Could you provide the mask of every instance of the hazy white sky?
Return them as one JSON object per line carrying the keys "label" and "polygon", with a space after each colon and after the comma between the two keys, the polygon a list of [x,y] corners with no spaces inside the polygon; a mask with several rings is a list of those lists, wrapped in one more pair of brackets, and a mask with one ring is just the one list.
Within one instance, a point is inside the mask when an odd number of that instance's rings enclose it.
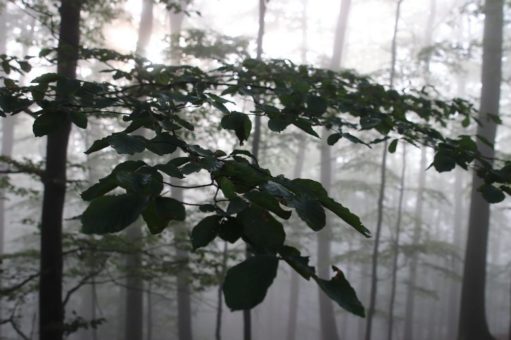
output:
{"label": "hazy white sky", "polygon": [[[390,48],[397,0],[352,0],[344,58],[344,67],[353,69],[366,74],[387,69],[390,64]],[[232,36],[245,36],[255,43],[258,27],[258,0],[194,0],[192,8],[200,11],[202,16],[192,15],[185,20],[185,27],[190,27],[213,30]],[[302,44],[301,18],[303,9],[303,0],[271,0],[268,5],[266,20],[266,32],[264,40],[264,56],[270,58],[287,58],[301,63],[300,51]],[[308,0],[307,8],[307,62],[321,66],[321,61],[325,62],[331,56],[335,28],[340,9],[340,0]],[[407,46],[399,51],[401,60],[414,55],[422,48],[425,35],[425,29],[430,10],[430,1],[414,0],[404,0],[402,7],[398,45]],[[142,0],[127,0],[125,7],[132,20],[120,19],[115,21],[104,30],[108,43],[116,49],[126,52],[135,50],[138,23],[140,15]],[[162,51],[167,45],[161,41],[168,32],[168,17],[162,6],[155,11],[157,23],[154,27],[153,37],[148,50],[149,57],[154,61],[159,62],[163,61]],[[447,36],[452,36],[452,28],[445,24],[455,6],[461,0],[437,0],[435,29],[433,35],[433,42],[442,40]]]}

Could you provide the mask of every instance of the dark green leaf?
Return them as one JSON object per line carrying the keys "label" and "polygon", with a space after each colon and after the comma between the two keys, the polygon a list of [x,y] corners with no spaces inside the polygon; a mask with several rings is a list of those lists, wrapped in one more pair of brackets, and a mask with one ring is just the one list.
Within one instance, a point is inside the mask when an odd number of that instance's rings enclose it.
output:
{"label": "dark green leaf", "polygon": [[324,207],[330,210],[344,221],[366,237],[370,237],[371,233],[362,223],[359,217],[341,204],[330,198],[325,198],[321,200]]}
{"label": "dark green leaf", "polygon": [[284,244],[285,238],[285,233],[282,224],[275,219],[272,215],[265,210],[256,206],[251,206],[238,214],[238,217],[241,221],[243,225],[243,232],[245,237],[255,246],[262,249],[266,249],[276,251]]}
{"label": "dark green leaf", "polygon": [[33,124],[33,132],[36,137],[40,137],[48,134],[52,132],[57,130],[62,124],[65,119],[61,113],[57,112],[47,112],[42,114],[36,118]]}
{"label": "dark green leaf", "polygon": [[127,227],[131,224],[136,221],[145,206],[145,201],[139,196],[127,194],[115,196],[104,196],[93,199],[81,217],[82,227],[82,231],[87,234],[103,234],[119,232]]}
{"label": "dark green leaf", "polygon": [[227,214],[229,215],[233,215],[238,213],[242,211],[247,208],[248,208],[249,204],[246,201],[239,197],[234,197],[236,198],[231,199],[228,206],[227,210]]}
{"label": "dark green leaf", "polygon": [[218,232],[218,236],[224,240],[231,243],[235,243],[242,235],[243,229],[242,225],[238,219],[229,217],[229,218],[222,220]]}
{"label": "dark green leaf", "polygon": [[309,265],[309,257],[301,256],[300,252],[295,248],[289,246],[285,246],[278,252],[288,264],[297,272],[303,277],[308,280],[315,275],[315,268]]}
{"label": "dark green leaf", "polygon": [[395,153],[396,149],[397,149],[398,139],[395,139],[389,144],[388,148],[388,152],[391,153]]}
{"label": "dark green leaf", "polygon": [[110,137],[107,137],[94,141],[90,148],[86,151],[85,150],[85,154],[90,154],[97,151],[101,150],[109,146],[110,145],[109,141]]}
{"label": "dark green leaf", "polygon": [[433,165],[438,172],[445,172],[450,171],[454,169],[456,165],[456,162],[454,158],[448,152],[443,149],[439,149],[436,153],[434,157]]}
{"label": "dark green leaf", "polygon": [[186,217],[186,211],[184,205],[180,202],[174,199],[165,197],[157,197],[146,208],[143,213],[143,217],[149,229],[152,234],[160,234],[168,225],[172,220],[180,221],[184,221]]}
{"label": "dark green leaf", "polygon": [[312,127],[311,123],[310,123],[306,120],[299,118],[298,118],[293,122],[293,126],[294,125],[307,133],[318,138],[319,138],[319,136],[315,130]]}
{"label": "dark green leaf", "polygon": [[329,145],[333,145],[337,143],[340,139],[342,136],[342,134],[338,133],[336,133],[329,136],[328,136],[327,140],[327,144]]}
{"label": "dark green leaf", "polygon": [[345,277],[341,270],[335,267],[333,267],[336,273],[334,277],[328,281],[315,277],[315,279],[321,289],[341,307],[350,312],[361,317],[365,317],[365,310],[358,298],[355,291]]}
{"label": "dark green leaf", "polygon": [[225,197],[229,199],[232,199],[236,197],[235,188],[234,184],[228,179],[226,177],[222,177],[219,181],[219,185]]}
{"label": "dark green leaf", "polygon": [[274,213],[278,216],[284,219],[289,219],[292,213],[289,211],[282,209],[278,201],[271,195],[265,192],[257,191],[251,191],[247,193],[246,192],[245,197],[247,198],[252,202],[263,208],[267,209]]}
{"label": "dark green leaf", "polygon": [[87,128],[87,123],[88,123],[86,114],[82,112],[76,111],[72,111],[71,113],[70,111],[70,116],[71,120],[73,123],[74,124],[80,128],[85,129]]}
{"label": "dark green leaf", "polygon": [[327,102],[324,98],[317,96],[313,95],[309,95],[307,98],[307,112],[313,115],[320,115],[326,112],[328,106]]}
{"label": "dark green leaf", "polygon": [[240,141],[241,146],[245,140],[246,141],[250,135],[252,124],[249,118],[246,114],[239,112],[233,112],[224,116],[222,119],[221,124],[222,128],[229,130],[234,130],[236,135]]}
{"label": "dark green leaf", "polygon": [[86,190],[81,194],[82,199],[88,201],[103,195],[116,188],[118,185],[116,174],[120,172],[125,171],[132,172],[146,164],[142,161],[126,161],[116,166],[109,175],[99,180],[99,182],[93,185]]}
{"label": "dark green leaf", "polygon": [[161,133],[156,136],[150,140],[146,142],[146,148],[152,152],[156,154],[161,156],[175,152],[178,146],[182,145],[182,141],[176,137],[166,133]]}
{"label": "dark green leaf", "polygon": [[81,194],[82,199],[88,201],[105,194],[116,188],[118,186],[117,181],[114,175],[110,174],[104,178],[100,179],[99,182],[90,187]]}
{"label": "dark green leaf", "polygon": [[134,171],[130,170],[117,171],[115,175],[118,183],[118,185],[131,192],[139,193],[149,195],[158,195],[163,189],[163,179],[161,174],[154,168],[147,166],[142,166]]}
{"label": "dark green leaf", "polygon": [[300,196],[291,202],[292,205],[296,210],[299,216],[312,230],[317,231],[321,230],[325,226],[326,222],[326,217],[325,212],[321,204],[318,200],[308,198],[304,196]]}
{"label": "dark green leaf", "polygon": [[271,285],[276,277],[278,266],[278,259],[273,256],[268,256],[261,255],[248,258],[243,262],[229,269],[227,272],[223,286],[223,290],[226,304],[231,310],[247,310],[253,308],[264,300],[268,289]]}
{"label": "dark green leaf", "polygon": [[145,143],[142,137],[138,136],[133,136],[121,133],[117,133],[109,136],[109,144],[120,154],[128,154],[132,155],[144,151],[145,147]]}
{"label": "dark green leaf", "polygon": [[194,227],[192,231],[191,238],[192,245],[194,250],[198,249],[198,248],[207,246],[210,242],[214,240],[218,234],[220,223],[221,217],[216,215],[212,215],[206,217],[202,220]]}
{"label": "dark green leaf", "polygon": [[270,119],[269,118],[268,125],[269,129],[274,132],[281,132],[287,128],[291,123],[290,121],[280,116],[277,116]]}
{"label": "dark green leaf", "polygon": [[184,178],[184,176],[177,166],[171,161],[167,162],[169,163],[163,164],[159,164],[154,167],[171,177],[180,178],[180,179]]}
{"label": "dark green leaf", "polygon": [[490,184],[482,184],[484,185],[480,186],[478,190],[479,190],[486,201],[490,203],[497,203],[502,202],[505,198],[505,194],[498,188]]}
{"label": "dark green leaf", "polygon": [[32,66],[28,63],[30,62],[24,61],[18,61],[18,63],[21,69],[25,72],[30,72],[32,68]]}

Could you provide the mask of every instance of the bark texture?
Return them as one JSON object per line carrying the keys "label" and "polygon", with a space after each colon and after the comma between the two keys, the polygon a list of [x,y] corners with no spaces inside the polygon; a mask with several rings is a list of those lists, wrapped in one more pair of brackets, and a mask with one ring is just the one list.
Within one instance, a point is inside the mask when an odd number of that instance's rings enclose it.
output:
{"label": "bark texture", "polygon": [[[414,332],[415,290],[417,278],[417,273],[419,258],[417,253],[413,252],[411,256],[409,267],[409,277],[406,295],[404,329],[404,339],[413,339]],[[415,245],[419,244],[421,238],[423,222],[422,224],[423,216],[423,196],[426,180],[426,165],[427,157],[426,150],[424,147],[421,152],[421,156],[419,174],[415,212],[415,223],[412,238],[412,244]]]}
{"label": "bark texture", "polygon": [[[471,199],[469,214],[468,235],[465,254],[461,298],[459,330],[458,340],[482,340],[493,339],[489,331],[486,318],[485,294],[486,282],[486,263],[490,217],[490,207],[481,194],[478,189],[484,183],[475,173],[472,180]],[[495,142],[497,126],[492,115],[499,115],[500,90],[502,75],[503,12],[504,8],[504,0],[486,0],[484,7],[485,18],[484,22],[482,74],[481,78],[482,86],[479,118],[482,124],[477,127],[477,135],[481,136],[491,143]],[[495,154],[495,149],[478,139],[477,146],[481,153],[491,161]]]}
{"label": "bark texture", "polygon": [[[39,303],[39,324],[40,340],[60,340],[63,336],[64,309],[62,302],[62,271],[63,267],[62,250],[62,222],[66,190],[66,172],[67,150],[71,125],[68,112],[53,112],[63,116],[59,127],[47,136],[46,159],[46,166],[43,180],[44,186],[41,225],[41,245]],[[57,62],[58,60],[57,73],[62,76],[69,79],[75,79],[77,65],[80,34],[80,23],[81,1],[77,0],[62,0],[60,6],[60,23]],[[64,91],[64,84],[57,88],[56,101],[65,104],[69,99]]]}

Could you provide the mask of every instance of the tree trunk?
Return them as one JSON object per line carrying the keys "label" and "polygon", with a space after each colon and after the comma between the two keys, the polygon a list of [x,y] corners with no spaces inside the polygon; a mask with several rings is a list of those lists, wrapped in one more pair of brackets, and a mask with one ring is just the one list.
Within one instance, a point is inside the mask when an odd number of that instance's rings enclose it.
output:
{"label": "tree trunk", "polygon": [[126,255],[126,268],[127,272],[126,283],[126,300],[125,323],[125,335],[124,339],[129,340],[142,340],[143,336],[143,297],[144,283],[140,275],[139,271],[142,267],[142,261],[140,251],[137,246],[142,242],[143,235],[141,223],[135,223],[127,229],[126,236],[128,241],[135,249],[133,253]]}
{"label": "tree trunk", "polygon": [[[461,298],[459,332],[458,336],[459,340],[480,340],[493,339],[489,331],[486,319],[485,306],[486,261],[490,216],[490,206],[484,199],[478,189],[484,182],[474,173],[472,183],[467,242],[464,267]],[[482,137],[491,143],[495,143],[496,129],[495,120],[489,115],[499,115],[500,87],[502,75],[503,8],[504,0],[486,0],[484,8],[485,16],[484,22],[481,100],[479,118],[482,124],[477,127],[477,135]],[[478,139],[477,146],[480,152],[491,162],[494,157],[495,149]]]}
{"label": "tree trunk", "polygon": [[[320,335],[322,340],[334,340],[339,339],[332,300],[318,287],[320,316]],[[341,64],[346,35],[347,23],[349,16],[350,0],[342,0],[341,5],[341,10],[339,14],[335,35],[333,50],[330,66],[331,70],[338,70]],[[327,215],[327,220],[326,227],[317,234],[317,239],[318,275],[327,279],[330,275],[331,247],[331,240],[332,234],[330,218]],[[324,128],[322,138],[324,141],[320,147],[320,163],[321,167],[320,174],[320,180],[323,186],[328,190],[332,187],[332,175],[331,152],[330,146],[326,142],[328,131]]]}
{"label": "tree trunk", "polygon": [[401,171],[399,192],[398,205],[397,217],[395,231],[396,234],[393,247],[393,254],[391,274],[391,289],[389,306],[388,313],[389,320],[388,325],[387,340],[393,340],[394,307],[397,282],[397,276],[399,253],[400,240],[401,226],[403,203],[405,185],[406,167],[406,148],[407,147],[403,146],[402,163],[402,167]]}
{"label": "tree trunk", "polygon": [[[193,340],[192,326],[191,305],[191,289],[190,285],[191,275],[191,271],[189,267],[189,263],[188,236],[186,225],[180,223],[175,226],[176,258],[179,263],[179,270],[177,276],[177,282],[178,328],[178,340]],[[183,199],[183,194],[181,189],[173,188],[172,193],[172,197],[177,200],[182,201]]]}
{"label": "tree trunk", "polygon": [[[327,340],[338,340],[339,338],[336,323],[334,309],[332,301],[321,289],[318,289],[319,297],[320,335],[320,339]],[[325,227],[317,235],[317,262],[318,276],[325,278],[329,278],[330,274],[331,248],[332,231],[331,226],[331,218],[327,214],[327,222]],[[320,161],[321,167],[320,180],[323,186],[328,189],[331,188],[332,181],[331,164],[331,156],[330,147],[326,142],[328,131],[323,129],[322,141],[320,148]]]}
{"label": "tree trunk", "polygon": [[[192,324],[191,289],[190,285],[191,275],[191,271],[189,265],[189,251],[188,246],[189,240],[186,225],[182,223],[177,223],[174,228],[175,232],[176,254],[176,259],[179,263],[179,270],[176,276],[177,292],[177,310],[178,340],[193,340]],[[170,19],[171,49],[171,63],[174,65],[180,65],[180,56],[177,48],[180,34],[184,19],[184,12],[170,12]],[[183,201],[183,190],[179,188],[172,188],[172,197],[177,200]],[[182,10],[186,10],[189,2],[181,1]],[[179,157],[178,151],[175,156]]]}
{"label": "tree trunk", "polygon": [[365,337],[366,340],[370,340],[372,331],[372,320],[375,310],[376,305],[377,285],[378,278],[377,276],[379,248],[383,218],[384,199],[385,195],[386,181],[386,171],[387,149],[387,142],[385,141],[383,145],[381,172],[380,184],[377,208],[377,219],[375,237],[373,245],[371,272],[371,283],[370,296],[367,315],[367,319]]}
{"label": "tree trunk", "polygon": [[[259,0],[259,7],[258,26],[256,59],[261,60],[263,52],[263,42],[265,30],[266,0]],[[259,152],[261,144],[261,117],[257,115],[254,121],[254,130],[252,142],[252,153],[256,159],[259,159]],[[243,310],[243,340],[252,340],[252,329],[251,310]],[[245,251],[246,258],[247,257],[251,256],[248,246]],[[254,100],[256,103],[260,100],[255,96]]]}
{"label": "tree trunk", "polygon": [[153,6],[154,8],[153,0],[142,0],[142,10],[138,30],[138,38],[136,48],[136,54],[143,57],[146,57],[146,50],[151,38],[153,27],[153,20],[154,22],[153,13]]}
{"label": "tree trunk", "polygon": [[333,52],[331,60],[330,69],[337,70],[341,67],[343,54],[346,46],[345,42],[346,38],[348,23],[349,15],[351,7],[351,0],[341,0],[341,4],[336,29],[334,44]]}
{"label": "tree trunk", "polygon": [[[411,256],[410,263],[408,289],[407,287],[405,310],[404,335],[404,339],[413,340],[414,313],[415,305],[415,289],[417,278],[418,254],[414,251]],[[417,194],[416,202],[415,223],[412,238],[412,245],[416,245],[420,242],[422,230],[423,202],[423,195],[426,177],[426,163],[427,159],[426,149],[422,147],[420,164]]]}
{"label": "tree trunk", "polygon": [[[289,308],[289,313],[287,327],[287,340],[294,340],[296,337],[296,330],[298,314],[299,298],[300,298],[299,293],[300,275],[292,270],[291,273],[290,283]],[[293,178],[298,178],[301,176],[303,168],[305,158],[307,143],[304,135],[300,135],[293,174]]]}
{"label": "tree trunk", "polygon": [[149,283],[147,288],[146,297],[146,339],[148,340],[152,340],[153,338],[153,311],[152,294],[152,290],[151,292],[152,287],[150,283]]}
{"label": "tree trunk", "polygon": [[[217,292],[217,311],[216,315],[215,336],[215,340],[221,340],[222,319],[223,313],[223,293],[222,286],[223,285],[219,284]],[[227,270],[228,250],[228,243],[224,241],[224,248],[222,254],[222,272],[220,273],[221,277],[219,278],[223,281],[225,274]]]}
{"label": "tree trunk", "polygon": [[[300,277],[298,273],[291,271],[290,275],[289,300],[289,311],[286,335],[286,340],[295,340],[296,336],[297,322],[298,316]],[[301,62],[306,65],[307,62],[307,46],[308,26],[307,22],[308,6],[308,0],[302,0],[302,8],[301,25],[302,37],[301,58]],[[301,176],[303,168],[307,145],[305,137],[302,133],[298,140],[298,146],[293,174],[293,178],[297,178]]]}
{"label": "tree trunk", "polygon": [[[173,12],[172,10],[169,14],[170,22],[170,30],[171,50],[170,57],[172,65],[180,65],[180,55],[178,49],[180,32],[181,32],[184,19],[184,12]],[[184,0],[180,0],[181,5],[183,11],[188,7],[188,2]]]}
{"label": "tree trunk", "polygon": [[[63,336],[64,309],[62,302],[62,271],[63,267],[62,250],[62,221],[66,190],[66,172],[67,148],[71,126],[70,120],[67,113],[51,113],[63,115],[61,125],[47,136],[46,159],[46,167],[43,180],[44,184],[41,225],[41,246],[39,300],[39,322],[40,340],[60,340]],[[63,77],[72,79],[76,78],[80,32],[80,19],[81,1],[69,0],[62,0],[60,8],[60,22],[57,62],[57,73]],[[65,103],[68,99],[62,90],[63,86],[57,86],[56,100]]]}
{"label": "tree trunk", "polygon": [[[142,260],[140,251],[137,248],[134,252],[127,254],[125,259],[127,272],[126,283],[126,303],[124,331],[124,338],[127,340],[143,340],[143,324],[144,306],[143,302],[144,294],[144,282],[138,271],[142,268]],[[142,0],[142,10],[138,30],[138,38],[136,48],[136,54],[143,57],[145,56],[146,49],[152,35],[153,17],[153,0]],[[127,229],[126,234],[127,241],[133,245],[138,245],[142,242],[143,236],[142,223],[139,220]]]}
{"label": "tree trunk", "polygon": [[[2,121],[2,139],[1,152],[2,156],[11,157],[12,155],[14,132],[14,121],[15,117],[4,117]],[[7,199],[5,190],[1,189],[0,192],[0,255],[3,255],[4,251],[6,215],[6,199]],[[7,36],[7,21],[6,8],[7,4],[5,4],[3,8],[0,8],[0,54],[6,54]],[[3,312],[3,306],[0,304],[0,320],[2,320]],[[0,339],[2,336],[2,327],[0,327]]]}
{"label": "tree trunk", "polygon": [[[371,277],[371,284],[370,297],[367,315],[367,319],[365,337],[366,340],[370,340],[372,333],[372,321],[376,306],[376,302],[378,278],[379,249],[383,219],[384,199],[385,199],[386,179],[387,145],[386,139],[383,145],[383,150],[381,170],[381,174],[379,194],[377,208],[377,219],[372,258]],[[395,17],[393,36],[391,46],[390,88],[394,86],[395,73],[397,56],[397,37],[400,17],[402,0],[398,0],[396,8]]]}

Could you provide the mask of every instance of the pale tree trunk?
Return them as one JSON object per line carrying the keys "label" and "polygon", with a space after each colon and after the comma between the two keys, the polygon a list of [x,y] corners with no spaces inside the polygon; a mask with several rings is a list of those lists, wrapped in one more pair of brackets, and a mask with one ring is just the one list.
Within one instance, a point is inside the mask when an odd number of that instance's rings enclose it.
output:
{"label": "pale tree trunk", "polygon": [[400,178],[398,205],[397,217],[395,231],[396,234],[393,246],[393,254],[391,274],[391,288],[389,305],[388,312],[389,321],[388,324],[387,340],[393,340],[394,308],[396,291],[397,281],[397,276],[399,255],[401,224],[405,186],[406,166],[406,148],[403,144],[402,162],[402,166]]}
{"label": "pale tree trunk", "polygon": [[[453,200],[454,204],[452,243],[455,248],[457,257],[452,257],[450,269],[456,274],[461,277],[462,269],[460,260],[463,253],[463,246],[465,238],[465,229],[463,228],[464,218],[463,208],[464,196],[463,190],[464,180],[464,171],[460,169],[455,169],[455,176]],[[447,339],[456,339],[458,330],[459,318],[460,297],[461,285],[459,281],[455,280],[451,280],[448,291],[447,322]],[[457,96],[461,98],[465,97],[466,93],[466,73],[459,73],[456,80],[457,88]],[[457,31],[459,41],[462,41],[463,27],[463,20],[459,20]]]}
{"label": "pale tree trunk", "polygon": [[[4,117],[2,121],[2,139],[1,152],[2,156],[11,157],[12,155],[14,132],[14,117]],[[6,191],[2,189],[0,191],[0,256],[4,253],[6,214]],[[4,4],[4,7],[0,8],[0,54],[5,54],[7,45],[7,21],[6,8],[7,4]],[[2,320],[2,314],[3,306],[0,305],[0,320]],[[2,327],[0,327],[0,339],[2,336]]]}
{"label": "pale tree trunk", "polygon": [[[289,311],[286,336],[287,340],[295,340],[296,336],[299,302],[300,275],[292,270],[291,272],[289,294]],[[307,22],[308,6],[309,0],[302,0],[302,13],[301,22],[302,38],[301,61],[305,65],[307,61],[307,46],[308,26]],[[293,178],[297,178],[301,177],[304,163],[307,143],[304,135],[301,134],[298,141],[298,146],[295,163],[293,174]]]}
{"label": "pale tree trunk", "polygon": [[[350,4],[351,0],[342,0],[335,33],[334,40],[332,57],[330,63],[330,69],[335,71],[339,69],[341,65],[347,30],[347,23],[349,16]],[[320,335],[322,340],[338,340],[339,336],[336,323],[333,302],[322,290],[318,288],[319,299]],[[331,247],[332,231],[331,226],[332,222],[330,217],[327,214],[327,222],[325,228],[317,234],[317,261],[318,275],[327,279],[330,275]],[[330,146],[325,142],[328,135],[328,129],[323,129],[322,137],[323,141],[320,147],[320,180],[322,184],[327,190],[331,190],[332,184],[332,159]]]}
{"label": "pale tree trunk", "polygon": [[[319,297],[320,336],[321,340],[338,340],[339,338],[335,317],[334,308],[332,301],[321,289],[318,289]],[[317,234],[317,262],[318,276],[325,278],[330,277],[331,245],[332,233],[331,222],[331,218],[328,214],[326,226]],[[325,142],[329,132],[324,128],[322,137],[323,141],[320,148],[320,166],[321,164],[320,181],[325,188],[330,189],[332,184],[331,157],[330,146]]]}
{"label": "pale tree trunk", "polygon": [[[177,295],[177,334],[179,340],[193,340],[192,321],[191,284],[191,270],[189,264],[189,240],[187,226],[183,223],[176,223],[174,227],[175,233],[176,255],[176,259],[179,263],[179,269],[176,275]],[[184,20],[184,12],[170,12],[171,56],[171,63],[174,65],[180,65],[180,55],[177,49],[179,38]],[[183,190],[179,188],[172,188],[172,197],[177,200],[183,201],[184,195]],[[188,2],[181,0],[182,9],[186,10]],[[179,152],[175,152],[175,157],[179,157]]]}
{"label": "pale tree trunk", "polygon": [[152,340],[153,338],[153,312],[152,291],[152,286],[149,282],[147,286],[146,301],[146,339],[148,340]]}
{"label": "pale tree trunk", "polygon": [[[485,292],[486,280],[486,263],[490,216],[490,207],[477,189],[485,182],[474,173],[472,183],[468,228],[468,236],[466,246],[461,297],[459,331],[458,340],[482,340],[493,339],[489,331],[486,318]],[[482,83],[479,119],[481,123],[477,129],[477,135],[482,136],[487,141],[494,144],[497,127],[494,119],[490,115],[499,115],[500,89],[502,74],[503,6],[504,0],[486,0],[484,7],[485,14],[483,40]],[[481,153],[491,162],[495,153],[494,148],[477,138],[477,146]]]}
{"label": "pale tree trunk", "polygon": [[[144,282],[139,272],[142,267],[142,258],[139,248],[125,257],[127,274],[126,283],[125,302],[124,339],[129,340],[142,340],[143,336],[144,292]],[[138,38],[135,53],[139,56],[145,56],[146,49],[152,35],[153,17],[153,0],[142,0],[142,9],[138,31]],[[137,221],[126,230],[126,238],[129,243],[138,247],[142,242],[143,236],[142,221]]]}
{"label": "pale tree trunk", "polygon": [[[67,114],[63,113],[62,121],[58,129],[47,135],[46,166],[43,181],[44,187],[41,222],[40,228],[41,234],[40,282],[39,289],[39,332],[40,340],[62,340],[63,333],[64,310],[62,300],[62,272],[63,268],[62,249],[62,222],[66,190],[66,173],[67,149],[71,127],[71,122]],[[76,78],[80,32],[79,28],[80,24],[81,1],[67,0],[62,0],[60,4],[60,21],[57,61],[57,73],[66,78],[72,79]],[[65,103],[69,98],[58,89],[56,95],[57,101]]]}
{"label": "pale tree trunk", "polygon": [[[383,215],[386,186],[387,151],[387,139],[383,144],[383,149],[380,179],[380,185],[377,206],[377,216],[375,237],[373,247],[371,271],[371,285],[369,303],[367,311],[367,320],[365,334],[365,340],[371,340],[372,332],[372,323],[375,310],[378,284],[378,273],[379,251],[381,232],[383,221]],[[398,0],[396,6],[394,26],[393,34],[391,46],[390,88],[392,88],[394,85],[397,56],[397,38],[401,11],[401,7],[403,0]]]}
{"label": "pale tree trunk", "polygon": [[[136,249],[133,253],[126,255],[126,269],[127,273],[126,282],[126,300],[125,323],[125,334],[124,339],[129,340],[142,340],[143,336],[143,297],[144,283],[140,276],[139,270],[142,268],[142,260],[140,250],[141,249]],[[143,235],[140,221],[130,226],[127,230],[126,237],[131,246],[138,248],[138,247],[142,241]]]}
{"label": "pale tree trunk", "polygon": [[[177,12],[169,11],[170,28],[171,50],[170,56],[171,58],[171,63],[174,65],[180,65],[180,55],[178,50],[179,42],[179,36],[181,32],[185,16],[183,12]],[[188,4],[185,0],[181,0],[182,10],[186,10]]]}
{"label": "pale tree trunk", "polygon": [[[221,340],[222,319],[223,313],[223,293],[222,286],[220,283],[217,292],[217,309],[216,314],[215,337],[216,340]],[[220,281],[223,281],[225,274],[227,270],[228,250],[228,244],[225,240],[222,255],[222,270],[220,274]]]}
{"label": "pale tree trunk", "polygon": [[[261,60],[263,53],[263,42],[265,31],[265,18],[267,9],[266,4],[268,0],[259,0],[258,25],[258,31],[256,43],[257,44],[256,59]],[[259,159],[259,154],[261,143],[261,117],[257,115],[254,121],[254,130],[252,142],[252,153],[255,159]],[[243,340],[252,340],[252,325],[251,310],[243,310]],[[248,245],[245,251],[246,258],[251,256]],[[255,103],[259,102],[259,98],[255,97],[254,99]]]}
{"label": "pale tree trunk", "polygon": [[[287,340],[295,340],[296,336],[297,320],[298,316],[299,300],[299,293],[300,275],[292,270],[291,275],[289,298],[289,311],[287,327]],[[305,159],[306,149],[307,142],[304,135],[300,135],[293,174],[293,178],[297,178],[301,177],[302,172]]]}
{"label": "pale tree trunk", "polygon": [[[464,171],[456,168],[455,173],[454,193],[453,197],[454,205],[452,243],[459,258],[452,258],[451,269],[457,276],[458,274],[461,278],[462,270],[460,259],[462,258],[464,241],[466,237],[464,227],[463,229],[464,218],[463,213],[464,209],[463,205],[464,199],[463,189],[464,181]],[[453,280],[450,284],[449,290],[448,321],[448,339],[456,339],[458,329],[461,285],[457,280]],[[463,98],[465,94],[465,85],[466,81],[465,77],[459,75],[457,80],[458,88],[458,96]]]}
{"label": "pale tree trunk", "polygon": [[[414,335],[414,331],[415,289],[417,278],[418,254],[414,252],[411,257],[409,271],[409,280],[406,294],[404,332],[404,338],[412,340]],[[419,243],[421,238],[422,228],[423,194],[425,183],[426,157],[426,152],[424,147],[421,152],[421,157],[419,179],[419,185],[417,193],[416,210],[415,216],[416,220],[412,238],[412,244],[415,245]],[[430,47],[432,44],[433,29],[436,16],[436,0],[430,0],[430,8],[427,20],[424,41],[425,47]],[[429,55],[425,62],[424,75],[424,82],[428,85],[430,81],[430,58]]]}
{"label": "pale tree trunk", "polygon": [[[411,256],[409,267],[409,277],[406,295],[404,329],[404,339],[412,340],[413,336],[415,300],[415,289],[417,278],[417,273],[419,256],[415,250]],[[421,151],[421,156],[420,163],[418,184],[416,200],[415,221],[412,239],[412,246],[418,245],[421,239],[423,212],[423,196],[426,179],[426,172],[427,153],[425,147]]]}

